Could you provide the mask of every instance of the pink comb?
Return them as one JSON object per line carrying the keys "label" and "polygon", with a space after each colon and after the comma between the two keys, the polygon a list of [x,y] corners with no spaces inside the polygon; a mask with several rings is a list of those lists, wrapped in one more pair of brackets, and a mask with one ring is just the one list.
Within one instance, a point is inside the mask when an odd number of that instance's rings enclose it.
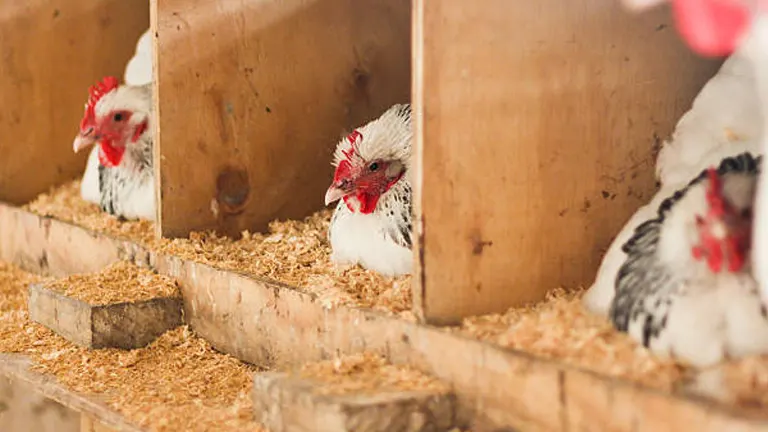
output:
{"label": "pink comb", "polygon": [[112,76],[107,76],[102,79],[102,81],[89,88],[89,98],[85,109],[85,113],[80,125],[81,129],[84,129],[92,124],[95,120],[95,106],[100,99],[105,95],[118,87],[119,85],[118,79]]}
{"label": "pink comb", "polygon": [[672,0],[675,20],[677,28],[681,35],[694,51],[705,56],[721,56],[731,54],[736,48],[751,19],[750,12],[743,0]]}

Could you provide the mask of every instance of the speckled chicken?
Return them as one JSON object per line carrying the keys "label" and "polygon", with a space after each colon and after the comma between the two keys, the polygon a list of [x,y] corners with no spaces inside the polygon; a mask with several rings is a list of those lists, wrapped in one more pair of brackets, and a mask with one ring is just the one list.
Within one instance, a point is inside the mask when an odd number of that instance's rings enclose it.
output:
{"label": "speckled chicken", "polygon": [[327,205],[340,199],[330,223],[329,238],[332,249],[332,261],[338,264],[352,265],[357,264],[387,276],[409,274],[412,269],[412,217],[410,163],[412,140],[411,113],[410,105],[398,104],[386,111],[382,116],[355,130],[338,144],[334,154],[335,171],[333,181],[324,198]]}
{"label": "speckled chicken", "polygon": [[115,77],[106,77],[89,91],[89,97],[80,127],[80,131],[73,144],[73,150],[77,152],[98,143],[99,204],[105,212],[126,219],[143,219],[154,220],[156,207],[154,175],[152,164],[152,137],[150,129],[151,101],[151,85],[136,86],[120,85]]}
{"label": "speckled chicken", "polygon": [[[129,61],[126,67],[124,75],[124,81],[125,85],[139,86],[151,83],[152,79],[152,55],[151,34],[149,28],[140,38],[137,43],[134,55]],[[99,167],[98,146],[94,146],[89,155],[81,182],[80,189],[81,197],[85,200],[100,205],[99,173]]]}
{"label": "speckled chicken", "polygon": [[752,212],[761,160],[748,153],[723,159],[719,166],[705,170],[686,186],[665,199],[659,206],[656,216],[640,224],[622,248],[628,256],[619,270],[615,283],[616,293],[611,304],[609,315],[616,328],[627,333],[633,338],[659,355],[671,356],[697,367],[711,366],[727,358],[756,354],[768,353],[768,316],[765,305],[761,301],[759,288],[751,272],[750,253],[752,230]]}

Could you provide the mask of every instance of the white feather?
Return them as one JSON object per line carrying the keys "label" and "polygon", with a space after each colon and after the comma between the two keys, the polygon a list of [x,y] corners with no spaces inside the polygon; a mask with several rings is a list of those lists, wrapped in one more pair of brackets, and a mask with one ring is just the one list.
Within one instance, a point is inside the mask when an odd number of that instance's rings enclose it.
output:
{"label": "white feather", "polygon": [[[755,207],[755,217],[753,237],[753,269],[755,277],[761,289],[763,301],[768,303],[768,176],[761,174],[758,183]],[[752,60],[757,75],[757,95],[761,102],[759,110],[763,124],[768,120],[768,16],[760,12],[754,19],[751,33],[743,45]],[[763,135],[761,141],[761,153],[768,151],[768,136]]]}
{"label": "white feather", "polygon": [[99,163],[98,154],[98,146],[94,146],[91,150],[87,162],[85,171],[81,183],[80,189],[81,197],[85,200],[99,205],[100,200],[98,167]]}
{"label": "white feather", "polygon": [[129,85],[142,85],[152,82],[152,63],[152,47],[150,30],[147,30],[140,38],[137,44],[135,54],[129,61],[125,70],[124,79],[125,83]]}
{"label": "white feather", "polygon": [[[366,214],[347,212],[342,210],[330,228],[329,233],[333,252],[331,258],[334,263],[341,265],[353,265],[358,263],[365,268],[379,273],[386,276],[393,276],[412,273],[413,255],[412,250],[398,245],[389,238],[385,237],[390,222],[374,213]],[[338,206],[346,206],[342,201]]]}

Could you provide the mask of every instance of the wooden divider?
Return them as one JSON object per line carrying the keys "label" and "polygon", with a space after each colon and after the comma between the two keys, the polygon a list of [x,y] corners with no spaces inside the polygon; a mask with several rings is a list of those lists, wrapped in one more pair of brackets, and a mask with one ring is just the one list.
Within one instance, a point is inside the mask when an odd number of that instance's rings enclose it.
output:
{"label": "wooden divider", "polygon": [[719,63],[695,58],[678,39],[666,8],[640,15],[628,15],[615,0],[546,0],[531,2],[442,0],[438,1],[414,0],[414,107],[416,127],[417,164],[421,169],[416,189],[419,269],[415,291],[419,313],[432,323],[451,323],[469,315],[498,311],[542,298],[545,292],[559,286],[574,287],[591,283],[603,252],[630,214],[653,195],[656,151]]}
{"label": "wooden divider", "polygon": [[54,185],[80,175],[85,167],[86,154],[74,155],[71,143],[77,132],[89,86],[108,74],[121,77],[126,63],[133,53],[138,38],[150,23],[147,0],[49,0],[27,1],[7,0],[0,2],[0,132],[0,199],[7,202],[22,204]]}
{"label": "wooden divider", "polygon": [[406,0],[297,0],[248,2],[225,0],[191,3],[185,0],[152,1],[157,61],[156,73],[159,125],[158,147],[161,205],[158,229],[166,237],[186,236],[191,230],[212,229],[235,236],[245,229],[262,230],[274,218],[298,218],[322,208],[324,192],[332,177],[331,159],[332,150],[345,131],[378,116],[391,105],[409,100],[410,66],[410,2]]}

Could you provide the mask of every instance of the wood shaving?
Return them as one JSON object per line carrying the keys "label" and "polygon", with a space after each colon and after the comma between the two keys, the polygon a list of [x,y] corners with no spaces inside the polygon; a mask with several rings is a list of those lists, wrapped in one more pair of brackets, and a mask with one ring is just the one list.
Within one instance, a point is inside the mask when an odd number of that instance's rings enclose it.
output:
{"label": "wood shaving", "polygon": [[377,394],[389,392],[418,391],[430,391],[442,393],[448,392],[450,388],[444,383],[435,378],[409,366],[399,366],[390,364],[382,357],[373,353],[365,352],[352,355],[342,356],[335,359],[306,364],[299,370],[299,377],[322,384],[313,391],[317,394],[334,395],[354,393],[359,394]]}
{"label": "wood shaving", "polygon": [[53,188],[47,193],[42,194],[22,208],[42,216],[51,217],[83,227],[95,232],[107,234],[120,239],[131,240],[146,246],[150,245],[155,241],[154,224],[149,221],[120,221],[115,217],[101,211],[98,205],[83,200],[80,195],[80,181],[76,180],[58,187]]}
{"label": "wood shaving", "polygon": [[139,267],[132,263],[124,261],[119,261],[96,273],[73,275],[62,278],[51,278],[44,282],[45,287],[61,293],[66,296],[78,299],[92,305],[101,305],[128,302],[136,302],[165,297],[180,297],[178,285],[171,277],[159,275],[148,269]]}
{"label": "wood shaving", "polygon": [[326,238],[332,210],[326,208],[301,221],[274,221],[269,226],[269,232],[264,234],[245,231],[237,241],[211,232],[192,232],[189,239],[155,239],[153,224],[149,222],[120,222],[115,218],[99,210],[98,206],[85,202],[79,195],[79,181],[74,181],[40,196],[25,207],[30,211],[76,224],[93,231],[132,240],[154,251],[209,265],[219,269],[236,271],[253,277],[264,278],[279,282],[317,296],[320,301],[329,308],[343,305],[377,310],[386,313],[393,313],[412,320],[411,276],[388,278],[357,266],[341,268],[330,262],[330,246]]}
{"label": "wood shaving", "polygon": [[29,321],[27,311],[27,284],[40,282],[41,278],[22,271],[0,261],[0,352],[26,354],[33,362],[32,370],[52,375],[75,392],[93,395],[137,425],[157,432],[186,431],[264,431],[252,419],[252,403],[250,395],[253,374],[257,369],[230,356],[218,353],[203,339],[195,335],[185,326],[169,331],[145,348],[128,351],[113,349],[89,350],[72,344],[41,325]]}
{"label": "wood shaving", "polygon": [[654,388],[673,390],[685,377],[687,369],[673,361],[659,358],[643,347],[638,345],[626,334],[616,331],[608,320],[591,314],[584,309],[580,301],[583,291],[567,292],[561,288],[549,293],[544,301],[528,307],[514,308],[503,314],[488,315],[466,319],[457,331],[479,339],[492,342],[501,346],[527,352],[546,358],[560,360],[601,374],[641,383]]}

